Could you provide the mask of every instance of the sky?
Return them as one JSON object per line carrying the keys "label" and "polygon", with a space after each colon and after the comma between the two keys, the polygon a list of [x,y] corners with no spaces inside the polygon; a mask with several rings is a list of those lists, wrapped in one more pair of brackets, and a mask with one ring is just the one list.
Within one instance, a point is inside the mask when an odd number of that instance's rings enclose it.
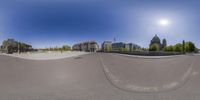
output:
{"label": "sky", "polygon": [[[143,47],[148,47],[152,38],[156,33],[161,39],[166,38],[168,45],[172,45],[177,43],[181,43],[183,40],[188,41],[194,42],[196,46],[200,48],[200,5],[200,1],[196,0],[134,0],[114,1],[86,0],[69,0],[65,1],[59,0],[25,0],[16,0],[12,2],[8,0],[8,1],[0,3],[0,43],[4,40],[8,38],[13,38],[18,41],[24,42],[30,44],[35,48],[41,48],[50,47],[61,46],[66,44],[71,46],[77,43],[90,40],[96,40],[100,46],[103,41],[113,41],[115,37],[116,42],[121,42],[134,43],[139,45]],[[162,25],[160,21],[167,20],[169,25]]]}

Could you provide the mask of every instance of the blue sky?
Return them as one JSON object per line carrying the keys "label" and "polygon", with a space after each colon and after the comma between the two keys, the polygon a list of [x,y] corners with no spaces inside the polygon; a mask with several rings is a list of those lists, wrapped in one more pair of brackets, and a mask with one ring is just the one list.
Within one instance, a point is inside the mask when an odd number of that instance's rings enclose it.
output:
{"label": "blue sky", "polygon": [[[108,40],[113,41],[114,37],[118,41],[135,43],[143,47],[148,47],[150,41],[156,33],[161,39],[166,38],[169,45],[177,43],[182,41],[183,39],[187,41],[193,41],[197,47],[200,47],[200,10],[199,12],[200,7],[198,7],[200,3],[198,0],[191,1],[181,0],[142,0],[106,2],[96,1],[63,1],[59,0],[43,1],[34,1],[30,0],[28,1],[19,0],[21,1],[9,2],[4,2],[0,3],[0,42],[8,38],[14,38],[17,40],[28,43],[32,45],[37,48],[59,46],[66,44],[72,45],[79,42],[83,41],[92,40],[96,40],[100,45],[103,41]],[[166,19],[170,21],[170,24],[167,26],[162,26],[157,22],[162,19]]]}

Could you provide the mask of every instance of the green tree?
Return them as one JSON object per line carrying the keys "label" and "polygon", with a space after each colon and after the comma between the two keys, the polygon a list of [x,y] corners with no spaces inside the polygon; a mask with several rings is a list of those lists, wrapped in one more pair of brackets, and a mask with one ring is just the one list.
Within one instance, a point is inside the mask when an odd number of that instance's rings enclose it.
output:
{"label": "green tree", "polygon": [[70,51],[71,49],[71,47],[67,45],[63,45],[62,48],[63,51]]}
{"label": "green tree", "polygon": [[171,52],[173,51],[173,46],[171,45],[166,47],[165,46],[164,51]]}
{"label": "green tree", "polygon": [[149,51],[159,51],[159,45],[157,44],[152,44],[149,49]]}
{"label": "green tree", "polygon": [[111,52],[112,52],[112,47],[109,47],[108,51]]}
{"label": "green tree", "polygon": [[124,48],[119,48],[120,53],[121,52],[124,52]]}
{"label": "green tree", "polygon": [[194,43],[193,43],[189,41],[190,42],[186,42],[185,45],[185,51],[188,52],[194,52],[196,47],[195,47]]}
{"label": "green tree", "polygon": [[111,46],[107,45],[105,45],[104,52],[111,52],[112,50]]}
{"label": "green tree", "polygon": [[177,44],[173,46],[173,51],[178,52],[182,52],[182,44],[180,43]]}
{"label": "green tree", "polygon": [[129,52],[131,51],[127,48],[124,48],[124,52]]}
{"label": "green tree", "polygon": [[112,50],[113,49],[109,46],[107,46],[106,49],[107,52],[111,52]]}

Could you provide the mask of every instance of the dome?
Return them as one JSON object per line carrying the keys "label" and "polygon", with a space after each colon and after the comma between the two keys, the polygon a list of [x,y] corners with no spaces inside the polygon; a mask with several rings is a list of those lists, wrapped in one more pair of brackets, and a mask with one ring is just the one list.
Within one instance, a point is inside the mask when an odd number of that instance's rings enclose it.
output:
{"label": "dome", "polygon": [[159,43],[160,45],[160,39],[156,34],[151,41],[151,43]]}

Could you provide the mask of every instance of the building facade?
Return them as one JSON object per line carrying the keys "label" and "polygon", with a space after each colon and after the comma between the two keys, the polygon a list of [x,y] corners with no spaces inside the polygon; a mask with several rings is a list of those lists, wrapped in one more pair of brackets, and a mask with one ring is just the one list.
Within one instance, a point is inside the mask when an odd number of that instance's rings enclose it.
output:
{"label": "building facade", "polygon": [[151,41],[149,47],[150,49],[152,45],[156,44],[157,45],[159,50],[161,50],[165,47],[167,46],[167,42],[166,39],[163,39],[161,44],[160,38],[156,35],[155,35]]}
{"label": "building facade", "polygon": [[32,46],[28,44],[16,41],[17,40],[11,39],[6,39],[8,40],[4,40],[2,45],[1,48],[1,52],[8,53],[20,52],[18,53],[22,52],[27,52],[33,50]]}
{"label": "building facade", "polygon": [[129,43],[125,45],[125,48],[129,51],[134,51],[142,49],[141,48],[139,45],[131,43]]}
{"label": "building facade", "polygon": [[140,50],[142,48],[138,45],[133,43],[129,43],[119,42],[113,43],[109,41],[104,41],[102,44],[102,51],[104,52],[111,51],[115,51],[113,52],[118,51],[127,51],[131,52],[136,50]]}
{"label": "building facade", "polygon": [[98,44],[96,43],[98,42],[92,41],[86,41],[88,42],[84,42],[73,45],[72,49],[75,51],[81,51],[92,52],[96,52],[99,48]]}
{"label": "building facade", "polygon": [[117,42],[119,43],[112,43],[112,51],[120,51],[120,50],[125,48],[125,43],[121,42]]}

